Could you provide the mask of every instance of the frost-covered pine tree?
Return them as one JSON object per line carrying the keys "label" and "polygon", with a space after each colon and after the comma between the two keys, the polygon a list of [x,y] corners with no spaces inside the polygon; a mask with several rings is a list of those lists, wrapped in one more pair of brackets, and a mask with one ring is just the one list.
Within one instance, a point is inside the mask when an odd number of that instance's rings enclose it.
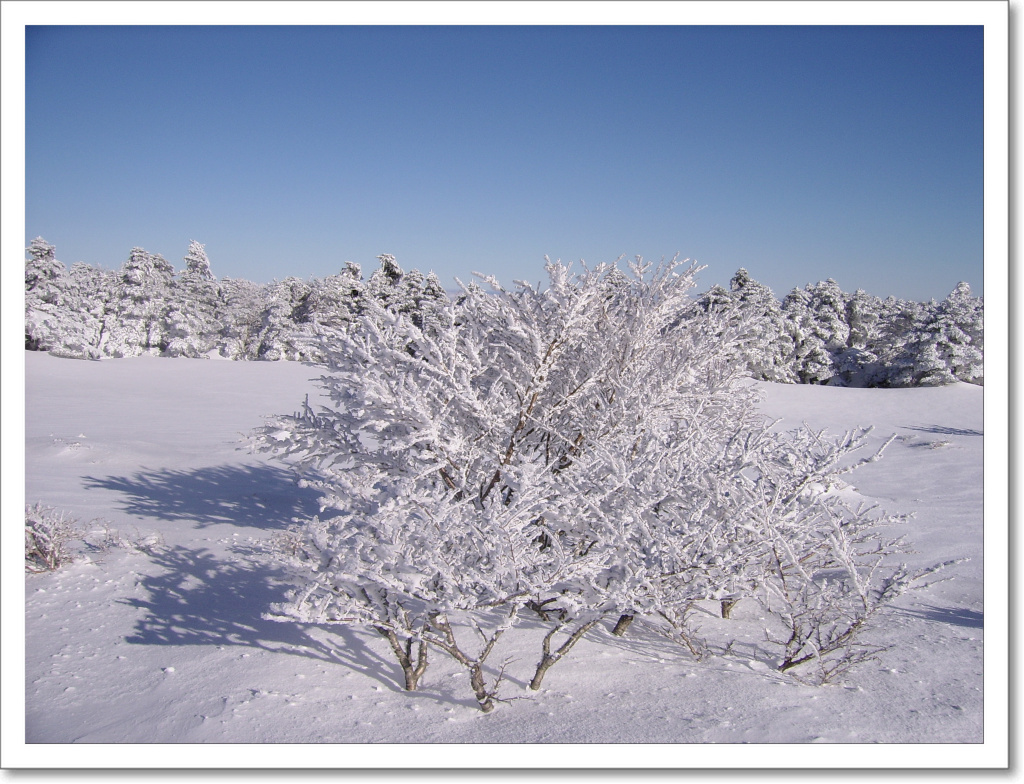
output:
{"label": "frost-covered pine tree", "polygon": [[792,342],[793,350],[789,363],[800,383],[825,384],[835,375],[833,357],[827,346],[826,339],[822,337],[813,310],[814,304],[810,292],[806,289],[793,289],[783,301],[782,307],[786,328]]}
{"label": "frost-covered pine tree", "polygon": [[980,385],[984,384],[984,331],[983,300],[972,295],[969,285],[961,281],[940,305],[937,314],[938,330],[937,349],[941,354],[951,375],[959,381]]}
{"label": "frost-covered pine tree", "polygon": [[25,290],[36,294],[39,300],[52,302],[59,299],[60,290],[56,284],[66,275],[66,266],[55,258],[55,246],[47,242],[41,237],[36,237],[26,249],[28,255],[25,268]]}
{"label": "frost-covered pine tree", "polygon": [[423,311],[423,318],[424,322],[429,322],[432,317],[430,314],[430,310],[443,311],[446,306],[448,296],[438,276],[432,271],[427,274],[424,282],[423,293],[423,299],[421,303],[421,311]]}
{"label": "frost-covered pine tree", "polygon": [[66,306],[68,284],[66,267],[55,258],[55,247],[37,236],[26,249],[28,255],[25,265],[25,347],[29,350],[48,350],[59,347],[62,343],[64,334],[69,329],[67,321],[70,314]]}
{"label": "frost-covered pine tree", "polygon": [[104,339],[101,348],[105,355],[116,357],[134,356],[145,353],[160,354],[166,350],[168,341],[166,316],[169,308],[174,269],[161,255],[149,253],[135,246],[121,268],[114,299],[105,314]]}
{"label": "frost-covered pine tree", "polygon": [[961,381],[983,384],[983,302],[972,296],[968,284],[960,283],[942,303],[933,302],[904,310],[900,340],[890,361],[888,381],[891,386],[935,386]]}
{"label": "frost-covered pine tree", "polygon": [[849,333],[850,328],[847,319],[847,296],[833,279],[829,279],[805,288],[809,296],[808,303],[811,318],[809,322],[810,329],[820,342],[829,356],[832,373],[831,377],[824,379],[824,383],[842,384],[843,380],[838,374],[837,357],[844,353],[848,347]]}
{"label": "frost-covered pine tree", "polygon": [[338,274],[312,280],[308,292],[293,309],[291,318],[298,326],[297,339],[302,341],[301,353],[307,361],[323,362],[330,351],[329,347],[338,339],[338,335],[349,330],[363,311],[364,289],[360,266],[353,262],[347,262]]}
{"label": "frost-covered pine tree", "polygon": [[318,352],[311,347],[315,344],[314,326],[303,319],[304,305],[312,290],[311,284],[293,276],[280,281],[276,281],[268,287],[264,307],[261,313],[256,358],[262,360],[300,360],[315,359]]}
{"label": "frost-covered pine tree", "polygon": [[313,280],[310,285],[310,289],[295,309],[293,317],[297,323],[308,323],[316,325],[317,329],[336,329],[352,323],[362,308],[362,283],[360,266],[348,261],[340,273]]}
{"label": "frost-covered pine tree", "polygon": [[185,266],[173,283],[166,316],[167,343],[166,352],[167,356],[198,357],[207,356],[217,345],[222,329],[220,319],[223,302],[220,289],[213,274],[204,246],[193,239],[184,258]]}
{"label": "frost-covered pine tree", "polygon": [[98,359],[103,356],[102,346],[105,342],[107,315],[114,305],[118,284],[118,272],[78,262],[71,266],[68,276],[69,282],[67,308],[74,316],[70,323],[70,328],[64,332],[61,348],[52,352],[63,356],[79,358]]}
{"label": "frost-covered pine tree", "polygon": [[45,350],[62,357],[96,359],[102,356],[101,345],[104,338],[104,322],[108,306],[113,297],[116,283],[113,273],[78,262],[67,271],[62,263],[56,260],[54,247],[41,238],[36,238],[28,247],[29,257],[26,262],[26,291],[25,295],[26,331],[26,348],[30,350]]}
{"label": "frost-covered pine tree", "polygon": [[220,282],[219,288],[220,304],[219,308],[221,329],[217,342],[218,353],[223,357],[234,360],[255,360],[259,349],[262,324],[262,314],[267,305],[268,287],[247,280],[224,277]]}
{"label": "frost-covered pine tree", "polygon": [[875,385],[881,387],[902,387],[914,385],[914,347],[915,337],[931,316],[935,303],[921,303],[889,297],[881,302],[879,312],[879,338],[876,351],[878,362]]}
{"label": "frost-covered pine tree", "polygon": [[749,327],[741,343],[740,357],[747,365],[754,378],[781,383],[795,383],[797,378],[789,362],[794,350],[792,338],[786,326],[780,303],[768,287],[751,278],[746,269],[740,268],[730,281],[729,297],[734,306],[740,310]]}
{"label": "frost-covered pine tree", "polygon": [[364,287],[364,295],[366,299],[375,301],[384,307],[388,308],[401,303],[401,282],[405,274],[392,254],[381,254],[377,257],[380,266],[371,273]]}
{"label": "frost-covered pine tree", "polygon": [[844,295],[846,303],[845,319],[848,329],[845,349],[834,348],[836,377],[833,383],[846,386],[863,387],[877,386],[883,377],[879,361],[879,352],[883,350],[881,314],[882,306],[881,300],[859,289],[853,295]]}
{"label": "frost-covered pine tree", "polygon": [[206,253],[204,245],[194,240],[190,240],[189,247],[184,257],[185,267],[182,273],[182,277],[198,280],[211,281],[215,280],[209,259]]}
{"label": "frost-covered pine tree", "polygon": [[380,265],[369,277],[363,290],[363,295],[366,299],[375,301],[384,308],[396,313],[405,313],[419,328],[435,319],[434,310],[443,309],[448,298],[446,292],[435,274],[431,272],[425,275],[415,268],[404,273],[392,254],[381,254],[378,258]]}

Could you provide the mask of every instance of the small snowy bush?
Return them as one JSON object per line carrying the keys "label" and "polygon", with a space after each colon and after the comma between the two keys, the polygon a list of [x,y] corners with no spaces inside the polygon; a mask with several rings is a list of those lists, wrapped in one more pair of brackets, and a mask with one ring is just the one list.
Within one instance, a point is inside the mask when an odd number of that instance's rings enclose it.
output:
{"label": "small snowy bush", "polygon": [[127,550],[147,554],[151,554],[165,547],[166,543],[161,533],[155,532],[145,535],[141,534],[137,529],[133,529],[132,533],[127,534],[113,527],[106,520],[93,521],[97,526],[82,535],[82,541],[90,550],[100,553],[108,553],[114,550]]}
{"label": "small snowy bush", "polygon": [[26,507],[25,538],[25,557],[26,571],[37,573],[56,570],[73,561],[74,557],[69,544],[80,536],[80,532],[77,520],[51,507],[37,503]]}

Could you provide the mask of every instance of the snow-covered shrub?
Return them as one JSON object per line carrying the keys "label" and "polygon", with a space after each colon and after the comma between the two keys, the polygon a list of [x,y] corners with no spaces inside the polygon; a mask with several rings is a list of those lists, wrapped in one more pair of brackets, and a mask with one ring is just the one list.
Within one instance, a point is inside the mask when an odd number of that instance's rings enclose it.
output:
{"label": "snow-covered shrub", "polygon": [[37,503],[26,507],[25,532],[25,571],[36,572],[54,571],[72,562],[75,558],[69,544],[80,536],[78,521],[70,516],[51,507]]}
{"label": "snow-covered shrub", "polygon": [[894,601],[912,587],[923,587],[923,580],[945,567],[948,563],[913,571],[898,559],[909,550],[901,537],[886,536],[888,528],[906,523],[909,515],[889,515],[859,500],[838,477],[880,458],[893,437],[867,458],[851,459],[864,445],[870,429],[861,429],[833,439],[805,428],[775,435],[761,455],[750,490],[749,522],[767,552],[754,595],[768,612],[776,628],[765,628],[767,642],[782,649],[778,669],[784,673],[802,665],[815,665],[818,683],[828,683],[886,648],[865,642],[866,632],[876,627]]}
{"label": "snow-covered shrub", "polygon": [[[655,542],[669,542],[680,525],[671,514],[697,493],[683,468],[690,456],[703,455],[702,462],[753,415],[753,393],[736,386],[742,374],[721,360],[721,333],[680,318],[693,307],[689,294],[696,268],[673,263],[658,266],[631,264],[632,279],[605,265],[573,276],[567,266],[549,262],[550,285],[545,289],[465,286],[461,298],[437,314],[447,320],[426,332],[407,317],[369,300],[361,325],[334,348],[331,374],[321,379],[334,407],[276,419],[259,436],[260,445],[298,458],[334,516],[309,522],[299,562],[306,583],[287,612],[305,620],[356,622],[426,642],[464,662],[473,678],[497,639],[530,607],[545,607],[574,641],[603,616],[642,609],[652,576],[661,577],[664,557],[642,546],[644,525]],[[476,630],[482,646],[471,654],[450,638],[454,623]],[[489,704],[488,690],[476,681],[482,708]]]}
{"label": "snow-covered shrub", "polygon": [[162,534],[158,532],[143,535],[135,528],[130,534],[113,527],[108,521],[98,520],[93,522],[93,528],[80,536],[83,542],[89,550],[100,553],[108,553],[115,550],[127,550],[140,553],[150,554],[165,547],[166,543]]}
{"label": "snow-covered shrub", "polygon": [[855,546],[862,547],[871,541],[848,519],[833,521],[835,537],[826,556],[818,563],[814,557],[820,554],[810,550],[807,560],[793,565],[789,576],[780,570],[775,588],[781,590],[775,598],[772,617],[779,623],[781,633],[765,628],[766,641],[781,650],[778,671],[787,672],[802,665],[813,667],[815,683],[822,684],[833,682],[856,666],[875,659],[889,647],[866,641],[866,633],[876,628],[895,600],[910,590],[932,584],[924,580],[957,561],[950,561],[915,571],[909,570],[906,564],[887,562],[887,557],[904,545],[899,539],[889,543],[874,542],[875,550],[856,551]]}
{"label": "snow-covered shrub", "polygon": [[[320,379],[331,405],[273,419],[253,436],[257,448],[291,458],[321,495],[322,513],[289,536],[286,556],[299,583],[291,601],[274,609],[280,619],[362,625],[386,636],[412,690],[425,670],[427,646],[446,652],[466,668],[481,709],[493,709],[497,684],[486,684],[483,667],[500,637],[529,615],[549,624],[531,686],[539,687],[545,673],[601,620],[642,615],[659,620],[698,657],[704,653],[687,620],[696,602],[713,599],[727,606],[744,596],[757,598],[774,613],[803,617],[810,608],[820,608],[815,624],[841,623],[846,605],[815,593],[821,573],[849,574],[840,597],[861,597],[874,585],[858,576],[872,563],[850,553],[851,531],[871,530],[881,521],[869,510],[844,506],[833,490],[865,439],[862,431],[833,441],[807,430],[776,434],[757,410],[758,397],[735,350],[748,325],[739,317],[696,306],[689,294],[697,268],[672,261],[655,267],[637,260],[626,274],[611,264],[573,274],[565,264],[549,262],[547,289],[464,286],[462,295],[439,311],[432,329],[424,330],[406,314],[368,298],[362,317],[330,346],[330,372]],[[874,554],[887,559],[895,549],[885,543]]]}

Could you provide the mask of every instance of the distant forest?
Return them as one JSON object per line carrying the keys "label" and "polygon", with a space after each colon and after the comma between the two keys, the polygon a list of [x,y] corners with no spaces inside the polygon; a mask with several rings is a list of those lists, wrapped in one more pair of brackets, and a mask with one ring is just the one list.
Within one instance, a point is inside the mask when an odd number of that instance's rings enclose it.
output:
{"label": "distant forest", "polygon": [[[381,254],[378,266],[365,280],[360,266],[349,261],[338,274],[306,281],[292,277],[266,284],[214,276],[203,245],[192,240],[179,273],[162,256],[134,247],[119,270],[107,270],[79,262],[69,268],[56,259],[55,247],[38,237],[26,248],[25,348],[71,358],[96,359],[150,354],[171,357],[217,357],[234,360],[294,360],[325,363],[331,336],[366,323],[366,313],[404,315],[427,331],[441,311],[459,307],[460,294],[449,295],[435,275],[401,269],[392,255]],[[692,298],[692,310],[679,318],[713,317],[730,337],[722,349],[729,358],[744,363],[754,379],[777,382],[866,387],[912,387],[964,382],[983,385],[983,302],[962,282],[942,301],[917,302],[842,291],[833,279],[794,289],[780,302],[769,288],[739,269],[727,289],[718,285]]]}

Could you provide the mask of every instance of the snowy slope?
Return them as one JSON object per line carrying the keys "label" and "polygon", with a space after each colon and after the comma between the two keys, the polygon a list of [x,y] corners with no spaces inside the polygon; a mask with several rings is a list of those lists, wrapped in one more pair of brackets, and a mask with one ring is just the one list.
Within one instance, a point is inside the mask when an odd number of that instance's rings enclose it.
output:
{"label": "snowy slope", "polygon": [[[950,580],[904,597],[877,640],[895,647],[835,686],[815,687],[769,672],[770,653],[756,650],[763,629],[754,603],[739,604],[731,622],[707,616],[705,632],[730,622],[748,641],[738,654],[695,663],[683,649],[640,627],[621,640],[602,628],[548,673],[542,692],[529,692],[525,683],[538,657],[538,627],[510,632],[491,661],[512,660],[502,696],[514,698],[486,716],[476,709],[462,671],[435,654],[420,692],[408,694],[384,641],[361,631],[278,623],[260,617],[287,587],[265,553],[266,541],[295,515],[316,513],[316,496],[297,487],[284,466],[239,450],[241,434],[258,425],[263,415],[294,411],[308,392],[315,397],[317,369],[296,363],[241,363],[143,358],[86,362],[26,354],[25,497],[69,511],[97,532],[105,526],[136,542],[160,540],[159,547],[93,550],[59,573],[25,576],[24,748],[15,753],[26,764],[53,764],[43,743],[205,744],[186,748],[167,745],[147,749],[145,765],[275,765],[274,747],[206,745],[296,743],[650,744],[624,762],[622,746],[588,746],[584,756],[559,753],[559,745],[497,758],[483,745],[443,758],[435,744],[383,759],[365,746],[317,747],[307,757],[310,765],[522,765],[735,766],[964,766],[1004,743],[1003,730],[985,725],[982,491],[983,389],[965,384],[933,389],[865,390],[764,384],[764,411],[788,427],[803,423],[837,432],[859,424],[874,424],[873,444],[897,434],[885,457],[847,477],[857,490],[893,511],[917,511],[908,531],[915,566],[962,556],[972,559],[951,569]],[[62,755],[69,765],[111,764],[103,745],[84,745]],[[827,754],[809,745],[780,757],[778,744],[949,744],[844,748]],[[713,743],[774,744],[716,750]],[[118,764],[131,764],[133,746]]]}

